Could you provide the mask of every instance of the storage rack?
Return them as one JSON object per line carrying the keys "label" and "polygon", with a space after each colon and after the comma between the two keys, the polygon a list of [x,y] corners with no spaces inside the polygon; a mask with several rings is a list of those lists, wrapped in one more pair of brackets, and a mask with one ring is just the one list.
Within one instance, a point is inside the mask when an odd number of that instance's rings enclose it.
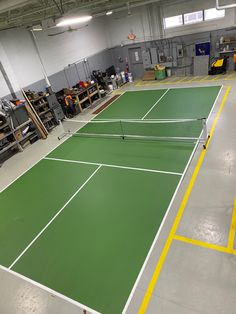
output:
{"label": "storage rack", "polygon": [[99,85],[96,83],[95,83],[84,89],[77,92],[76,90],[73,90],[71,94],[73,95],[71,96],[75,96],[76,100],[76,104],[81,112],[85,109],[91,106],[96,99],[94,98],[96,97],[101,98],[101,94],[100,92]]}
{"label": "storage rack", "polygon": [[49,105],[48,100],[46,95],[39,95],[34,93],[34,99],[32,96],[33,93],[27,92],[26,93],[30,101],[36,111],[42,122],[48,131],[51,131],[57,125],[58,125],[57,121],[56,121],[53,109]]}
{"label": "storage rack", "polygon": [[[36,137],[38,138],[37,132],[35,130],[33,131],[27,132],[24,136],[23,133],[23,128],[24,128],[31,125],[32,123],[31,119],[29,119],[23,123],[15,127],[14,128],[13,122],[11,117],[6,117],[8,118],[1,119],[0,122],[0,145],[0,155],[0,159],[7,159],[6,157],[7,153],[11,153],[11,155],[13,151],[23,151],[23,149],[27,141],[34,142]],[[1,167],[1,163],[0,161],[0,165]]]}
{"label": "storage rack", "polygon": [[[220,51],[219,50],[219,54],[227,54],[234,53],[232,54],[236,53],[236,40],[231,40],[233,41],[226,41],[222,43],[219,43],[219,46],[223,49],[225,49]],[[225,48],[227,48],[225,47],[229,46],[229,49],[226,50]]]}

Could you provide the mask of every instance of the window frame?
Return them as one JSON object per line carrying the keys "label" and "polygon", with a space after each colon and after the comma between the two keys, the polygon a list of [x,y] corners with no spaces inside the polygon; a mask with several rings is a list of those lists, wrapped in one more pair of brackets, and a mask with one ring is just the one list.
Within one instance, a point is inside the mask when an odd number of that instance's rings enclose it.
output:
{"label": "window frame", "polygon": [[[177,15],[169,17],[165,17],[163,23],[164,21],[164,29],[171,29],[171,28],[184,26],[183,15],[184,14],[181,14]],[[171,26],[166,26],[166,20],[171,18],[175,18],[177,17],[181,17],[182,23],[180,24],[175,25]]]}
{"label": "window frame", "polygon": [[[183,14],[183,19],[184,25],[191,25],[204,22],[204,10],[200,10],[196,11]],[[200,13],[202,14],[201,20],[196,20],[192,22],[186,22],[185,20],[185,16],[193,14],[197,14]]]}
{"label": "window frame", "polygon": [[209,9],[204,9],[204,21],[208,22],[209,21],[220,19],[224,18],[225,16],[225,9],[219,10],[220,11],[224,11],[224,15],[222,16],[218,16],[208,19],[210,18],[206,19],[206,11],[215,10],[216,12],[219,11],[215,8],[207,8]]}
{"label": "window frame", "polygon": [[[224,11],[224,15],[222,16],[218,16],[211,18],[206,19],[206,11],[215,9],[216,10],[215,8],[207,8],[209,9],[204,9],[187,13],[180,14],[173,16],[168,16],[163,18],[163,23],[165,31],[166,30],[172,29],[176,27],[181,27],[194,25],[200,23],[208,22],[216,20],[225,18],[226,14],[226,10],[224,9],[223,9],[219,11]],[[186,23],[185,18],[186,15],[191,14],[198,13],[201,12],[202,14],[202,20],[198,20],[193,22]],[[182,23],[180,24],[175,25],[171,26],[166,26],[166,20],[171,18],[175,18],[177,17],[181,17]]]}

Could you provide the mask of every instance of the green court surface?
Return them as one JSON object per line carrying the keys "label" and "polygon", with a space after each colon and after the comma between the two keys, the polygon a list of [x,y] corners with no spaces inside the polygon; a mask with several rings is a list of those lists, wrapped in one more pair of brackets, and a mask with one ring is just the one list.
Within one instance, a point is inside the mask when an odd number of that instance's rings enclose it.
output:
{"label": "green court surface", "polygon": [[[93,310],[105,314],[121,314],[124,308],[161,224],[195,147],[195,142],[132,140],[118,138],[71,137],[17,180],[0,194],[0,264],[6,268],[24,276],[53,290]],[[217,85],[216,87],[127,92],[98,115],[96,119],[144,119],[199,118],[208,117],[220,89]],[[200,123],[194,130],[194,135],[199,136],[202,130]],[[86,126],[82,129],[87,130],[90,126]],[[112,129],[112,124],[108,127]]]}

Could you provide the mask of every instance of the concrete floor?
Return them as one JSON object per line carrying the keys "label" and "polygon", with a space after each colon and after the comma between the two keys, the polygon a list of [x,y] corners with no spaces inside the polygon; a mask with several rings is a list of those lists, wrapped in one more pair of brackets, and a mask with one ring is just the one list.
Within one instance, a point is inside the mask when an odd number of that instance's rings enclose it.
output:
{"label": "concrete floor", "polygon": [[[234,91],[236,87],[236,80],[225,81],[223,76],[223,81],[219,80],[210,81],[172,82],[168,87],[183,87],[225,84],[221,94],[214,109],[209,123],[212,124],[223,98],[228,85],[232,87],[212,138],[176,233],[178,237],[172,238],[171,244],[158,277],[153,283],[154,288],[151,294],[146,313],[155,314],[194,314],[198,313],[217,314],[223,313],[230,314],[236,312],[236,255],[228,252],[228,242],[232,217],[232,211],[236,194],[236,129],[235,125],[236,113],[236,99]],[[57,296],[0,269],[0,314],[7,314],[65,314],[84,313],[80,309]],[[141,304],[160,257],[163,256],[163,250],[182,200],[200,156],[202,149],[200,146],[195,155],[177,195],[144,271],[126,312],[132,314],[138,313]],[[58,145],[57,137],[61,130],[57,129],[53,131],[46,141],[40,141],[8,160],[0,170],[0,191],[9,184],[51,150]],[[139,82],[127,86],[123,89],[143,89],[167,87],[165,83],[155,82],[148,84]],[[87,120],[92,116],[89,110],[78,118]]]}

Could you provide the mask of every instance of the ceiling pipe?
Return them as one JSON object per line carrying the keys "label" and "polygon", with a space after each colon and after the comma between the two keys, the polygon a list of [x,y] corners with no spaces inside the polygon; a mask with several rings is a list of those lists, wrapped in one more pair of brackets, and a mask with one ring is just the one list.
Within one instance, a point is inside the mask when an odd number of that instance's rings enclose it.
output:
{"label": "ceiling pipe", "polygon": [[235,4],[223,5],[222,6],[219,4],[219,0],[216,0],[216,8],[217,10],[228,9],[236,7],[236,2]]}
{"label": "ceiling pipe", "polygon": [[[47,10],[53,9],[57,6],[55,4],[47,7],[45,7],[41,8],[33,11],[33,12],[31,11],[16,17],[12,17],[10,20],[10,22],[16,20],[21,19],[27,16],[31,16],[33,14],[37,14],[41,12],[45,12]],[[71,3],[71,1],[67,1],[63,4]]]}
{"label": "ceiling pipe", "polygon": [[47,86],[51,86],[51,84],[48,77],[45,66],[44,67],[43,59],[42,59],[38,44],[37,39],[35,35],[33,30],[30,30],[29,32],[31,36],[32,41],[34,45],[36,51],[41,65],[42,72],[44,76]]}
{"label": "ceiling pipe", "polygon": [[[143,6],[154,3],[160,2],[160,0],[145,0],[147,1],[143,1],[139,3],[133,3],[135,4],[130,3],[129,5],[129,9],[137,8],[138,7]],[[116,13],[127,10],[127,6],[121,6],[123,7],[116,8],[112,8],[110,7],[114,14],[115,13]],[[104,12],[93,14],[93,17],[97,17],[106,15],[106,12],[102,11]]]}
{"label": "ceiling pipe", "polygon": [[[147,0],[145,1],[133,3],[131,1],[130,6],[131,9],[134,8],[154,3],[160,2],[160,0]],[[14,23],[14,21],[24,18],[31,15],[33,13],[31,12],[27,12],[27,13],[20,15],[22,16],[12,17],[9,21]],[[49,6],[46,8],[42,8],[34,11],[33,14],[37,14],[43,11],[55,8],[55,4],[50,6]],[[123,5],[123,6],[113,9],[113,13],[120,12],[128,9],[126,5]],[[104,16],[105,14],[106,13],[103,12],[99,13],[93,14],[93,18],[94,17]],[[74,9],[75,10],[79,9],[83,10],[85,6],[84,6],[84,5]],[[99,0],[95,2],[97,3],[104,3],[104,0]],[[69,0],[64,3],[64,4],[72,2]],[[20,2],[29,2],[24,0],[23,0]],[[32,20],[32,24],[33,23],[36,21]],[[71,13],[71,11],[69,11],[66,13]],[[40,21],[37,21],[37,23],[40,23]],[[1,10],[1,5],[0,7],[0,12]],[[87,5],[86,5],[87,8],[89,6]],[[30,23],[28,20],[27,23]],[[12,3],[14,2],[16,1],[12,1]],[[9,2],[7,1],[6,1],[4,2]]]}
{"label": "ceiling pipe", "polygon": [[[146,5],[152,3],[156,2],[160,2],[160,0],[147,0],[139,3],[133,3],[135,4],[130,3],[130,8],[133,8]],[[33,14],[36,14],[45,11],[45,9],[48,10],[56,7],[54,6],[56,5],[52,5],[45,8],[42,8],[34,11]],[[28,12],[28,13],[23,14],[20,16],[11,18],[10,21],[21,19],[32,14],[32,12]],[[121,7],[113,10],[113,12],[117,12],[127,10],[127,6],[125,5]],[[86,8],[89,8],[89,4],[81,6],[78,7],[76,7],[72,10],[82,10]],[[102,13],[96,13],[98,14],[93,14],[93,17],[105,15]],[[104,3],[104,0],[99,0],[101,1],[97,1],[96,4],[103,3]],[[67,1],[63,4],[69,3],[72,1]],[[70,13],[71,11],[67,12]]]}
{"label": "ceiling pipe", "polygon": [[2,0],[4,1],[0,1],[0,13],[2,13],[10,10],[15,9],[24,5],[31,2],[32,4],[32,1],[26,0]]}

